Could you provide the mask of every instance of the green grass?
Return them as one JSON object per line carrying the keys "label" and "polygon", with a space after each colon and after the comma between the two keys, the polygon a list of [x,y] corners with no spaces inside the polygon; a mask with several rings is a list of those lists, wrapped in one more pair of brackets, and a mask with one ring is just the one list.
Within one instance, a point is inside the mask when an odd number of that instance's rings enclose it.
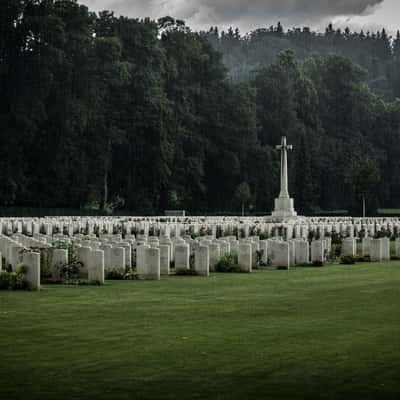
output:
{"label": "green grass", "polygon": [[379,215],[400,215],[400,209],[378,209],[377,211]]}
{"label": "green grass", "polygon": [[40,292],[0,292],[0,399],[172,399],[364,399],[398,399],[400,394],[400,262],[319,268],[300,268],[287,271],[260,271],[253,274],[215,274],[209,278],[191,277],[170,277],[158,282],[131,281],[109,282],[104,287],[46,287]]}

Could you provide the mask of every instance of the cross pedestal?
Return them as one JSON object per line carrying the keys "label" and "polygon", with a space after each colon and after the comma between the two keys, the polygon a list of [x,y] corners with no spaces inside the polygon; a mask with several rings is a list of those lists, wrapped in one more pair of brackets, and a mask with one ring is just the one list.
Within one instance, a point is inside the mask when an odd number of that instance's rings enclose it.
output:
{"label": "cross pedestal", "polygon": [[294,200],[289,196],[288,187],[288,180],[287,157],[287,150],[293,150],[293,145],[287,145],[286,137],[282,137],[281,145],[280,145],[275,148],[281,151],[281,188],[279,197],[275,201],[275,208],[272,214],[272,217],[281,219],[298,217],[294,207]]}

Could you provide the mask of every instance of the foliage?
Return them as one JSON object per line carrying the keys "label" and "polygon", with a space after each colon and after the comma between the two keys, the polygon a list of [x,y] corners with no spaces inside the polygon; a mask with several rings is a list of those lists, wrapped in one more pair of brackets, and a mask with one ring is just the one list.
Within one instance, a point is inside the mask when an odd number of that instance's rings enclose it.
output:
{"label": "foliage", "polygon": [[138,276],[135,271],[131,268],[126,268],[124,272],[119,269],[114,268],[114,269],[107,270],[105,273],[105,279],[108,280],[137,280]]}
{"label": "foliage", "polygon": [[178,276],[196,276],[199,274],[194,269],[190,268],[188,269],[180,269],[176,270],[175,275]]}
{"label": "foliage", "polygon": [[244,207],[247,202],[251,199],[251,193],[250,188],[247,182],[242,182],[241,184],[237,186],[236,190],[234,195],[236,200],[239,202],[242,207],[242,215],[244,215]]}
{"label": "foliage", "polygon": [[363,256],[359,256],[359,255],[355,257],[354,258],[355,262],[357,263],[359,262],[364,263],[371,262],[371,259],[369,255]]}
{"label": "foliage", "polygon": [[360,155],[359,158],[353,158],[349,170],[348,168],[349,174],[347,177],[347,182],[349,182],[349,192],[353,196],[354,202],[353,209],[357,209],[357,204],[362,204],[360,200],[367,201],[370,211],[374,211],[374,207],[371,208],[369,204],[370,200],[374,205],[374,200],[376,200],[376,187],[380,180],[380,172],[378,164],[376,160],[366,158]]}
{"label": "foliage", "polygon": [[264,250],[257,250],[256,253],[256,266],[252,268],[257,269],[258,269],[259,266],[266,266],[266,264],[262,262],[262,259],[264,254]]}
{"label": "foliage", "polygon": [[83,268],[83,263],[77,260],[77,252],[76,247],[72,242],[62,240],[58,240],[52,243],[52,248],[46,250],[46,256],[45,260],[47,260],[47,269],[50,270],[50,265],[52,258],[52,254],[55,249],[62,249],[68,251],[68,264],[60,265],[54,266],[58,269],[58,273],[61,283],[70,283],[74,281],[79,282],[81,269]]}
{"label": "foliage", "polygon": [[336,244],[332,244],[332,252],[331,250],[332,256],[337,258],[341,256],[342,250],[342,246],[341,242],[340,244],[334,243]]}
{"label": "foliage", "polygon": [[321,261],[314,261],[313,263],[312,261],[312,266],[315,267],[323,267],[324,265],[325,264]]}
{"label": "foliage", "polygon": [[27,271],[27,267],[24,265],[19,265],[16,272],[0,271],[0,290],[29,290],[30,288],[29,282],[26,279],[25,275]]}
{"label": "foliage", "polygon": [[400,200],[400,107],[400,75],[399,38],[392,42],[385,31],[368,34],[329,29],[320,36],[306,28],[285,31],[281,25],[267,29],[257,29],[245,36],[232,29],[221,34],[214,28],[207,32],[192,32],[183,21],[168,17],[156,21],[114,16],[109,10],[95,15],[74,0],[43,0],[31,1],[3,0],[0,6],[1,23],[0,56],[0,206],[49,207],[67,207],[109,213],[123,210],[139,213],[155,214],[178,207],[191,212],[228,211],[237,212],[237,205],[251,203],[255,211],[270,211],[279,188],[279,156],[274,147],[285,134],[296,152],[289,159],[290,190],[295,194],[300,212],[311,215],[318,210],[346,209],[360,215],[360,196],[365,197],[370,214],[378,207],[396,207]]}
{"label": "foliage", "polygon": [[59,268],[59,273],[61,280],[65,283],[69,283],[75,281],[79,281],[80,279],[80,273],[83,266],[83,263],[75,260],[71,260],[67,263],[69,264],[61,265]]}
{"label": "foliage", "polygon": [[240,80],[250,80],[258,68],[273,64],[279,52],[289,49],[296,53],[301,61],[315,54],[325,56],[331,54],[348,58],[353,62],[362,66],[367,72],[367,81],[374,91],[388,98],[399,97],[399,74],[396,68],[399,64],[399,47],[400,40],[397,36],[391,44],[391,38],[384,29],[374,32],[366,31],[352,32],[348,29],[335,28],[331,23],[323,33],[313,31],[308,27],[300,28],[296,27],[287,30],[279,23],[274,27],[255,29],[248,34],[242,35],[233,29],[226,31],[218,32],[217,28],[212,28],[203,34],[213,46],[223,54],[224,63],[228,66],[231,77]]}
{"label": "foliage", "polygon": [[123,280],[124,278],[124,273],[119,269],[109,269],[111,270],[107,270],[105,274],[105,279],[108,280]]}
{"label": "foliage", "polygon": [[40,270],[41,280],[45,280],[51,277],[51,267],[53,252],[53,248],[31,247],[30,246],[29,250],[24,250],[21,252],[30,251],[34,251],[32,252],[40,253]]}
{"label": "foliage", "polygon": [[23,264],[19,264],[16,266],[16,270],[17,274],[21,274],[26,275],[27,271],[28,273],[28,269],[29,267],[27,265]]}
{"label": "foliage", "polygon": [[356,258],[350,255],[343,255],[340,260],[340,263],[344,265],[352,265],[356,263]]}
{"label": "foliage", "polygon": [[96,280],[80,279],[74,279],[72,280],[68,280],[64,282],[63,283],[63,284],[73,286],[100,286],[102,285],[100,281]]}
{"label": "foliage", "polygon": [[225,273],[236,273],[241,271],[238,262],[238,256],[235,254],[227,254],[220,258],[220,259],[215,266],[215,270],[216,272]]}

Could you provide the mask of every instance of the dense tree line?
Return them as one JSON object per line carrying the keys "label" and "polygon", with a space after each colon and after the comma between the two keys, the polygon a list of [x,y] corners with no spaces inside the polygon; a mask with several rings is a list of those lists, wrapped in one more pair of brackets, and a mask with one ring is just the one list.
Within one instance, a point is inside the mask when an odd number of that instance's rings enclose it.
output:
{"label": "dense tree line", "polygon": [[207,32],[201,32],[214,47],[223,54],[224,62],[229,69],[230,74],[234,79],[245,80],[253,79],[260,68],[272,64],[280,52],[289,49],[294,51],[298,59],[303,60],[316,55],[340,55],[363,67],[367,71],[366,80],[373,91],[391,101],[400,96],[400,31],[393,39],[384,29],[376,32],[365,31],[353,32],[348,28],[344,29],[335,29],[331,23],[324,33],[315,32],[306,27],[302,28],[295,28],[285,31],[279,22],[276,26],[255,30],[242,36],[237,28],[219,32],[217,27],[213,27]]}
{"label": "dense tree line", "polygon": [[[159,213],[166,209],[182,208],[194,213],[240,211],[243,204],[254,211],[270,211],[279,188],[279,155],[274,148],[284,134],[296,147],[290,157],[290,190],[295,197],[298,211],[309,213],[333,209],[347,209],[359,214],[363,198],[371,211],[378,206],[396,207],[400,199],[400,101],[394,100],[395,94],[381,93],[369,85],[371,73],[364,63],[339,54],[329,55],[327,39],[310,33],[309,45],[317,41],[322,51],[293,53],[290,35],[299,36],[298,41],[307,44],[304,31],[284,33],[280,28],[256,34],[276,37],[276,43],[283,40],[286,45],[271,45],[270,56],[264,55],[264,61],[257,61],[257,71],[243,79],[234,79],[227,55],[236,56],[252,46],[236,32],[230,53],[227,39],[213,30],[207,33],[194,33],[181,21],[166,17],[158,21],[116,17],[110,12],[95,14],[73,0],[2,0],[0,8],[0,206],[99,208],[106,210],[120,208],[139,213]],[[395,61],[398,41],[387,48],[387,66]]]}

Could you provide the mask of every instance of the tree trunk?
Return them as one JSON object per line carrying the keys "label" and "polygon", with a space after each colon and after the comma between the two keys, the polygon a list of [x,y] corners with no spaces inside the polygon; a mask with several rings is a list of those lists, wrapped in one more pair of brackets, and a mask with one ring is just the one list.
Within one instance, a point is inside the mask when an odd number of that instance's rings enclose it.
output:
{"label": "tree trunk", "polygon": [[102,205],[103,210],[106,210],[108,201],[108,170],[107,166],[105,166],[103,180],[103,207]]}
{"label": "tree trunk", "polygon": [[109,139],[107,145],[107,155],[105,159],[104,166],[103,187],[103,210],[106,210],[107,208],[109,194],[108,185],[108,177],[111,161],[112,154],[111,153],[111,139]]}
{"label": "tree trunk", "polygon": [[362,196],[363,208],[363,218],[367,217],[366,216],[366,202],[365,195]]}

